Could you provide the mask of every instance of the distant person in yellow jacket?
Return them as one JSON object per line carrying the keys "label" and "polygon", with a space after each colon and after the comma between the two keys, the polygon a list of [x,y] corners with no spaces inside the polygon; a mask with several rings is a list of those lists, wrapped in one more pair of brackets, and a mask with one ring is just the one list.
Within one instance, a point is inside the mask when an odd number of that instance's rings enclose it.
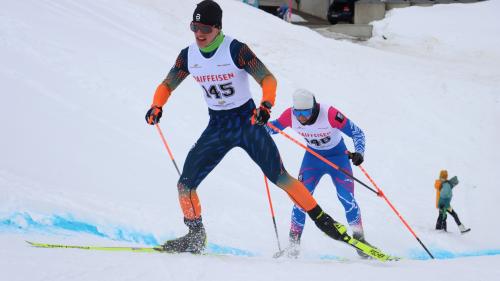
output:
{"label": "distant person in yellow jacket", "polygon": [[442,230],[447,231],[447,223],[446,225],[447,213],[452,215],[460,230],[462,234],[470,231],[471,229],[464,226],[460,221],[457,214],[450,205],[452,197],[452,189],[459,183],[457,177],[455,176],[448,180],[448,174],[447,170],[440,170],[439,180],[438,178],[435,183],[436,192],[436,206],[439,210],[439,214],[436,225],[436,230]]}

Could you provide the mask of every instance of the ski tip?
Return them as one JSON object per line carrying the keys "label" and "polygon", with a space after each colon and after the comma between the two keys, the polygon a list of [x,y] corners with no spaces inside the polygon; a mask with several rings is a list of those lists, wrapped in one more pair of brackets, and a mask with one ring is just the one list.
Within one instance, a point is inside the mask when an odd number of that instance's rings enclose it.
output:
{"label": "ski tip", "polygon": [[47,245],[40,243],[30,241],[26,240],[25,241],[26,243],[33,247],[42,248],[47,246]]}

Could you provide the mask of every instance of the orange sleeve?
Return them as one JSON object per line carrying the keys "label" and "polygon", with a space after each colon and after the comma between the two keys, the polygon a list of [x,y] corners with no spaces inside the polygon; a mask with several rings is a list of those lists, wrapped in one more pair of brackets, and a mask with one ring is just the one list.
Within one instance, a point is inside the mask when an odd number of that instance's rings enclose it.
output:
{"label": "orange sleeve", "polygon": [[440,208],[438,206],[440,196],[441,180],[439,180],[439,179],[435,181],[436,197],[436,208]]}
{"label": "orange sleeve", "polygon": [[152,106],[154,106],[163,107],[166,103],[171,94],[171,91],[169,87],[163,83],[161,83],[157,88],[155,92],[153,101]]}
{"label": "orange sleeve", "polygon": [[435,188],[436,190],[440,190],[441,186],[441,180],[437,179],[439,180],[435,180]]}
{"label": "orange sleeve", "polygon": [[262,100],[261,102],[266,101],[270,102],[274,107],[274,105],[276,96],[277,82],[274,76],[270,74],[270,75],[265,76],[261,82],[261,85],[263,93]]}

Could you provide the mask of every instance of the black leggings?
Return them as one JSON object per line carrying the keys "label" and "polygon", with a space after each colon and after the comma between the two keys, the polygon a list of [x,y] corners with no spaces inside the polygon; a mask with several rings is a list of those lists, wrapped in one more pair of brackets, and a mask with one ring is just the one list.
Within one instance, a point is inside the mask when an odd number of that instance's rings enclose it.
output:
{"label": "black leggings", "polygon": [[253,100],[250,100],[240,107],[235,109],[222,111],[216,111],[210,110],[210,117],[209,124],[188,154],[183,167],[182,174],[179,180],[179,184],[188,189],[196,189],[206,176],[210,173],[229,151],[235,147],[239,147],[246,151],[253,161],[259,166],[270,181],[276,184],[279,177],[286,173],[278,150],[273,140],[263,126],[256,125],[252,125],[250,119],[255,108]]}
{"label": "black leggings", "polygon": [[[461,225],[461,223],[457,214],[453,209],[450,208],[450,209],[447,209],[447,213],[451,214],[453,217],[457,225]],[[451,209],[451,211],[449,210]]]}
{"label": "black leggings", "polygon": [[447,228],[446,220],[447,218],[447,213],[451,214],[455,221],[457,225],[461,225],[458,215],[452,208],[443,208],[439,210],[439,215],[436,224],[436,229],[442,229],[446,230]]}

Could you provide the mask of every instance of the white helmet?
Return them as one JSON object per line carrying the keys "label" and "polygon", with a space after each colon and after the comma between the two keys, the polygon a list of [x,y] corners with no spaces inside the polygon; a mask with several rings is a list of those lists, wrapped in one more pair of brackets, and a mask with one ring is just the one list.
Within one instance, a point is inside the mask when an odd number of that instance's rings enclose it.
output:
{"label": "white helmet", "polygon": [[293,94],[293,108],[301,110],[302,109],[310,109],[314,107],[315,102],[315,98],[313,93],[305,89],[297,89]]}

